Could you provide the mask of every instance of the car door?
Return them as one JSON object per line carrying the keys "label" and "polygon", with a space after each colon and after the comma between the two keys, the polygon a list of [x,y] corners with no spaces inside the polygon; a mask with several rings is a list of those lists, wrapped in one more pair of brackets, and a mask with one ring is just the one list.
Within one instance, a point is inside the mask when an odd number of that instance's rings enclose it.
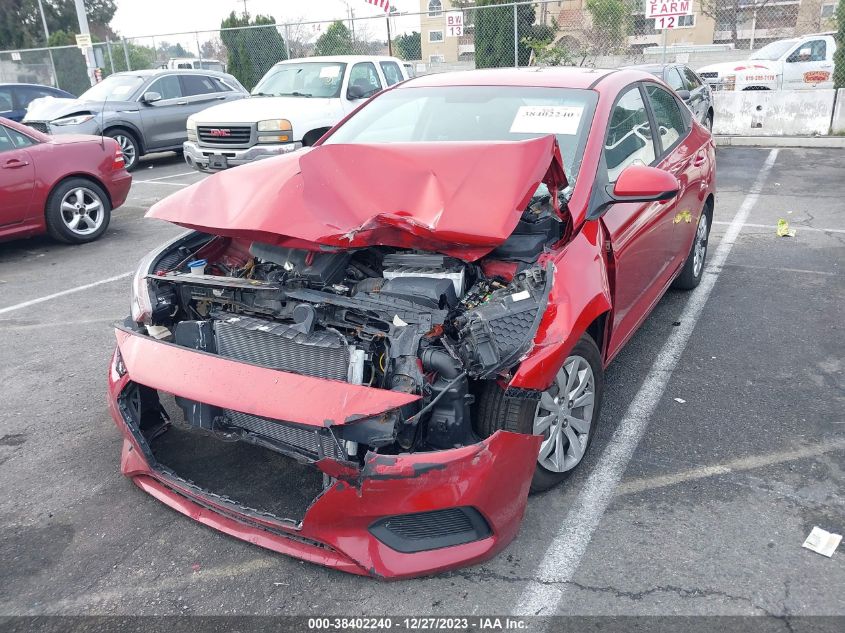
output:
{"label": "car door", "polygon": [[186,120],[191,112],[187,98],[183,96],[181,83],[178,74],[160,76],[144,89],[144,95],[152,92],[157,93],[161,96],[160,100],[150,103],[142,101],[140,105],[140,115],[144,132],[145,147],[148,152],[152,150],[180,146],[186,139]]}
{"label": "car door", "polygon": [[383,89],[382,81],[374,63],[368,61],[355,63],[348,73],[347,84],[342,96],[344,113],[351,112],[367,99]]}
{"label": "car door", "polygon": [[35,173],[32,156],[27,147],[35,143],[19,133],[0,124],[0,198],[2,202],[0,206],[0,227],[18,223],[29,217],[34,188]]}
{"label": "car door", "polygon": [[690,136],[691,124],[690,113],[676,96],[657,84],[647,83],[646,92],[658,134],[659,161],[657,166],[675,175],[680,184],[679,194],[673,199],[674,211],[672,225],[669,277],[682,265],[687,257],[697,225],[697,220],[704,204],[699,198],[700,186],[707,169],[707,151],[695,137]]}
{"label": "car door", "polygon": [[783,65],[783,89],[810,89],[818,87],[832,87],[833,61],[829,58],[827,41],[821,38],[802,42],[788,55]]}
{"label": "car door", "polygon": [[215,104],[229,99],[235,96],[235,92],[216,78],[208,75],[194,74],[180,75],[183,95],[187,100],[190,114],[198,112]]}
{"label": "car door", "polygon": [[[601,219],[610,238],[615,274],[613,286],[614,302],[611,337],[609,343],[609,355],[613,356],[633,332],[662,293],[671,274],[670,269],[674,211],[674,200],[664,202],[644,203],[620,203],[612,205]],[[659,147],[652,133],[653,125],[646,103],[647,99],[642,84],[638,83],[625,89],[613,107],[604,146],[599,178],[612,185],[625,168],[633,164],[656,165]]]}

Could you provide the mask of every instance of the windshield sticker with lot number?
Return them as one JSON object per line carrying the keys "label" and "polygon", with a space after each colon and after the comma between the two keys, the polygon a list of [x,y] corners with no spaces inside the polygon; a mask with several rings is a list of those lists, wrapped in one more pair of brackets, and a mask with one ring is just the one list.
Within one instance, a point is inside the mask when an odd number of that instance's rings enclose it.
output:
{"label": "windshield sticker with lot number", "polygon": [[518,110],[510,128],[510,133],[534,133],[553,134],[576,135],[583,111],[583,107],[579,106],[521,106]]}

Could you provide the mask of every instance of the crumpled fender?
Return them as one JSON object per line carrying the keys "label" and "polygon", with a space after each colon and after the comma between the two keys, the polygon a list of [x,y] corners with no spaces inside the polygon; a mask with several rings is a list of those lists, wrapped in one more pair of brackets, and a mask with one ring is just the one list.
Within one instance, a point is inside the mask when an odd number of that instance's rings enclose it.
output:
{"label": "crumpled fender", "polygon": [[533,346],[521,363],[509,384],[513,388],[544,390],[549,387],[570,351],[590,324],[603,313],[611,310],[612,304],[605,252],[605,237],[598,221],[588,221],[554,261],[554,276],[547,306],[533,342]]}

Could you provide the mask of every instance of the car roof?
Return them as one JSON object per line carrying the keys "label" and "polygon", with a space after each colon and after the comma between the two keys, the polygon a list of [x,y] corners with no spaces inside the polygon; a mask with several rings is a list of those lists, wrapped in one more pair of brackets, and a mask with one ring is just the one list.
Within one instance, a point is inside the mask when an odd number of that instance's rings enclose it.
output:
{"label": "car roof", "polygon": [[67,92],[56,87],[39,84],[31,83],[7,82],[0,82],[0,86],[9,87],[33,87],[37,88],[57,91],[62,92]]}
{"label": "car roof", "polygon": [[397,58],[392,56],[382,55],[338,55],[334,56],[317,56],[298,58],[278,61],[276,65],[291,63],[312,62],[327,62],[350,63],[361,61],[389,61],[402,62]]}
{"label": "car roof", "polygon": [[575,67],[534,67],[530,68],[501,68],[431,74],[417,77],[402,84],[403,87],[456,86],[514,86],[537,87],[563,87],[579,89],[589,89],[609,75],[622,73],[631,75],[631,81],[643,78],[639,73],[618,70]]}
{"label": "car roof", "polygon": [[182,74],[186,75],[197,74],[205,74],[223,77],[231,76],[227,73],[205,69],[176,69],[163,68],[159,69],[145,69],[129,71],[122,71],[108,76],[134,76],[148,78],[158,76],[164,74]]}

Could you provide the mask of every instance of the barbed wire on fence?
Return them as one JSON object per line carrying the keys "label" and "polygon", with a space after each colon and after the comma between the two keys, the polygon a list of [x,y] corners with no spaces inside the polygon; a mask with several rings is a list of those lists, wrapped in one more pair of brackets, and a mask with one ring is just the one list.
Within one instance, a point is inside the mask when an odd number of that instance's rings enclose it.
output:
{"label": "barbed wire on fence", "polygon": [[[231,72],[250,90],[270,67],[280,60],[320,55],[393,54],[411,63],[416,73],[440,72],[445,70],[508,66],[545,65],[615,66],[661,59],[664,46],[672,59],[679,51],[693,67],[717,61],[734,61],[775,40],[835,28],[835,0],[692,0],[692,13],[678,20],[678,27],[663,34],[655,28],[655,21],[646,17],[644,0],[550,0],[507,2],[503,0],[420,0],[420,12],[317,21],[295,20],[277,24],[255,24],[247,18],[236,18],[236,27],[122,38],[94,44],[94,57],[103,77],[120,71],[173,67],[211,68]],[[0,82],[26,82],[53,85],[78,95],[90,86],[85,60],[77,46],[0,51]]]}

